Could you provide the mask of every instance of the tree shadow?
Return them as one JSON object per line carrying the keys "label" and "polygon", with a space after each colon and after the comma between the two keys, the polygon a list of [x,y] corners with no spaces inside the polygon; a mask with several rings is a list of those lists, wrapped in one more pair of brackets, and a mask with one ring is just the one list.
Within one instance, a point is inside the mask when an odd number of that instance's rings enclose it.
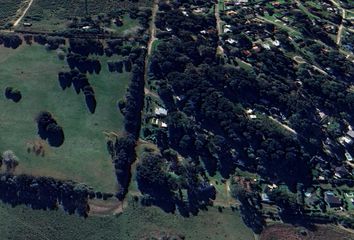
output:
{"label": "tree shadow", "polygon": [[85,94],[85,99],[87,107],[92,114],[96,113],[95,112],[95,111],[97,104],[96,100],[94,95],[90,94],[86,95]]}

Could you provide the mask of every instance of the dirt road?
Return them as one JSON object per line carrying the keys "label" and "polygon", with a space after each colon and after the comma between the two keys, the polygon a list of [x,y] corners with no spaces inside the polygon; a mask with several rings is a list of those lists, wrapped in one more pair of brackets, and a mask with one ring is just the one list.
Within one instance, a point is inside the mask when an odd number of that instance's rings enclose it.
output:
{"label": "dirt road", "polygon": [[341,7],[342,11],[342,20],[343,18],[341,25],[340,24],[337,36],[337,42],[336,40],[337,45],[340,45],[341,44],[341,40],[344,27],[343,24],[343,20],[346,19],[346,10],[342,8]]}
{"label": "dirt road", "polygon": [[222,28],[222,24],[220,16],[220,13],[219,2],[218,0],[215,4],[215,15],[217,27],[218,35],[220,36],[223,32]]}
{"label": "dirt road", "polygon": [[316,70],[320,72],[325,75],[327,75],[329,74],[322,69],[314,65],[310,64],[304,60],[301,56],[296,56],[292,59],[295,61],[299,64],[306,64],[306,63],[310,65]]}
{"label": "dirt road", "polygon": [[148,56],[150,56],[152,52],[152,49],[153,43],[156,39],[156,24],[155,26],[156,17],[158,10],[158,8],[159,0],[155,0],[153,4],[152,13],[152,19],[150,23],[150,38],[148,44]]}
{"label": "dirt road", "polygon": [[[19,17],[14,23],[13,26],[16,27],[21,21],[26,14],[29,9],[33,3],[34,1],[35,0],[30,0],[27,7],[25,8]],[[28,2],[28,0],[25,1]]]}

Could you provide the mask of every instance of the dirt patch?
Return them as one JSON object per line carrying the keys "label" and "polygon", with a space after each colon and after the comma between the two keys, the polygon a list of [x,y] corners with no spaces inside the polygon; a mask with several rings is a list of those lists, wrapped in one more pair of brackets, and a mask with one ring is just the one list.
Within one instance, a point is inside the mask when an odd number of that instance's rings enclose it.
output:
{"label": "dirt patch", "polygon": [[329,225],[317,225],[312,229],[307,229],[303,227],[298,227],[290,225],[284,224],[276,224],[268,227],[263,231],[260,237],[260,240],[340,240],[354,240],[354,234],[352,234],[339,228],[340,227]]}
{"label": "dirt patch", "polygon": [[47,143],[45,141],[41,140],[32,140],[34,141],[27,142],[26,146],[28,155],[29,154],[34,154],[37,156],[45,157],[46,153],[48,153],[49,147]]}
{"label": "dirt patch", "polygon": [[104,216],[115,215],[119,214],[123,212],[123,206],[122,202],[119,201],[114,199],[115,200],[105,200],[107,201],[101,200],[90,200],[89,202],[90,210],[89,215],[100,216]]}

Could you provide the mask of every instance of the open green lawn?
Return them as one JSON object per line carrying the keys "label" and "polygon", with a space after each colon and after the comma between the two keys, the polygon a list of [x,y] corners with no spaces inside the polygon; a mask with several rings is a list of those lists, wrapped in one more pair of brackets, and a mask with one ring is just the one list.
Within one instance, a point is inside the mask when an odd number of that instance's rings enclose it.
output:
{"label": "open green lawn", "polygon": [[[118,100],[124,96],[131,76],[126,73],[118,75],[109,72],[107,68],[107,57],[100,57],[103,71],[98,75],[88,75],[89,81],[95,91],[97,106],[95,114],[91,114],[86,107],[84,96],[76,94],[73,88],[63,91],[60,87],[56,76],[60,70],[68,70],[66,62],[58,59],[56,53],[46,51],[44,47],[36,44],[32,46],[23,45],[15,50],[0,48],[0,89],[1,93],[0,102],[0,152],[12,149],[21,161],[16,173],[50,176],[63,179],[70,179],[80,182],[84,182],[98,190],[112,192],[116,191],[116,181],[112,164],[106,146],[106,136],[104,132],[118,132],[122,130],[123,117],[116,106]],[[43,110],[49,111],[63,128],[65,136],[64,144],[58,148],[48,146],[45,141],[41,141],[37,133],[37,126],[35,120],[36,115]],[[15,103],[5,98],[4,93],[5,88],[10,86],[19,89],[22,94],[22,99],[19,103]],[[26,152],[28,147],[32,147],[35,142],[43,144],[44,148],[44,156]]]}
{"label": "open green lawn", "polygon": [[68,215],[61,211],[35,211],[25,207],[19,206],[15,208],[0,203],[0,231],[2,240],[74,240],[115,240],[119,239],[126,240],[130,240],[141,239],[147,236],[155,236],[160,232],[170,233],[175,235],[180,234],[189,240],[250,240],[254,239],[251,231],[243,223],[238,212],[233,212],[229,209],[226,209],[220,214],[216,208],[211,208],[207,211],[202,212],[197,216],[186,218],[178,215],[168,214],[155,207],[141,207],[136,203],[131,203],[121,215],[106,217],[97,217],[91,216],[86,219],[72,215]]}

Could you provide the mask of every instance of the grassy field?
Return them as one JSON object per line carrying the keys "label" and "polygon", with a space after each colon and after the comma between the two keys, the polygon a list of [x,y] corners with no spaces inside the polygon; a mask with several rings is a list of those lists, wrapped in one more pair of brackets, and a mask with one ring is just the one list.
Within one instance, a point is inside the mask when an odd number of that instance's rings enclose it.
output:
{"label": "grassy field", "polygon": [[6,23],[11,21],[16,15],[17,12],[21,7],[22,0],[0,0],[0,27],[3,27]]}
{"label": "grassy field", "polygon": [[192,240],[252,240],[253,236],[252,232],[243,224],[238,212],[233,212],[228,209],[221,213],[214,208],[210,208],[208,211],[202,212],[197,216],[188,218],[184,218],[178,215],[166,214],[159,209],[154,207],[141,207],[136,203],[131,203],[121,215],[106,217],[89,217],[85,219],[75,216],[66,214],[61,211],[35,211],[25,207],[20,207],[12,208],[7,205],[0,203],[0,231],[2,240],[65,240],[114,240],[120,239],[129,240],[141,239],[147,236],[155,236],[162,232],[185,236],[185,239]]}
{"label": "grassy field", "polygon": [[283,239],[290,240],[336,240],[350,240],[354,239],[354,235],[344,230],[343,230],[336,226],[330,225],[317,225],[312,229],[306,229],[302,227],[296,227],[291,225],[285,224],[274,224],[267,227],[261,235],[259,240],[285,240]]}
{"label": "grassy field", "polygon": [[[50,31],[61,31],[65,30],[70,20],[76,17],[86,17],[85,0],[64,0],[60,1],[44,0],[35,0],[25,17],[24,20],[32,23],[34,25],[30,28],[18,27],[29,30]],[[129,1],[99,0],[101,1],[93,0],[88,0],[88,15],[93,18],[97,17],[99,15],[109,14],[128,9],[132,7],[150,7],[152,0],[140,0],[136,2]],[[129,25],[136,22],[132,20],[133,21],[123,21]]]}
{"label": "grassy field", "polygon": [[[84,182],[98,190],[111,192],[116,190],[116,182],[112,163],[106,147],[105,132],[118,132],[122,129],[123,117],[116,107],[117,101],[124,96],[131,76],[126,73],[118,75],[109,72],[107,68],[107,57],[100,57],[103,68],[100,75],[88,75],[90,83],[94,89],[97,102],[96,114],[91,114],[86,107],[84,96],[76,94],[73,88],[63,91],[60,87],[56,76],[60,70],[67,70],[66,62],[59,60],[55,52],[47,52],[43,46],[35,45],[30,47],[23,45],[15,50],[0,48],[0,87],[2,94],[0,101],[0,130],[1,134],[0,143],[0,152],[11,148],[20,159],[20,164],[15,173],[50,176],[63,179],[70,179],[80,182]],[[51,112],[59,125],[63,127],[65,138],[64,144],[58,148],[49,147],[47,143],[39,138],[35,121],[36,114],[44,110]],[[10,86],[19,89],[22,94],[22,99],[19,103],[15,103],[5,98],[4,93],[5,88]],[[35,144],[40,144],[44,146],[43,156],[26,151]]]}

